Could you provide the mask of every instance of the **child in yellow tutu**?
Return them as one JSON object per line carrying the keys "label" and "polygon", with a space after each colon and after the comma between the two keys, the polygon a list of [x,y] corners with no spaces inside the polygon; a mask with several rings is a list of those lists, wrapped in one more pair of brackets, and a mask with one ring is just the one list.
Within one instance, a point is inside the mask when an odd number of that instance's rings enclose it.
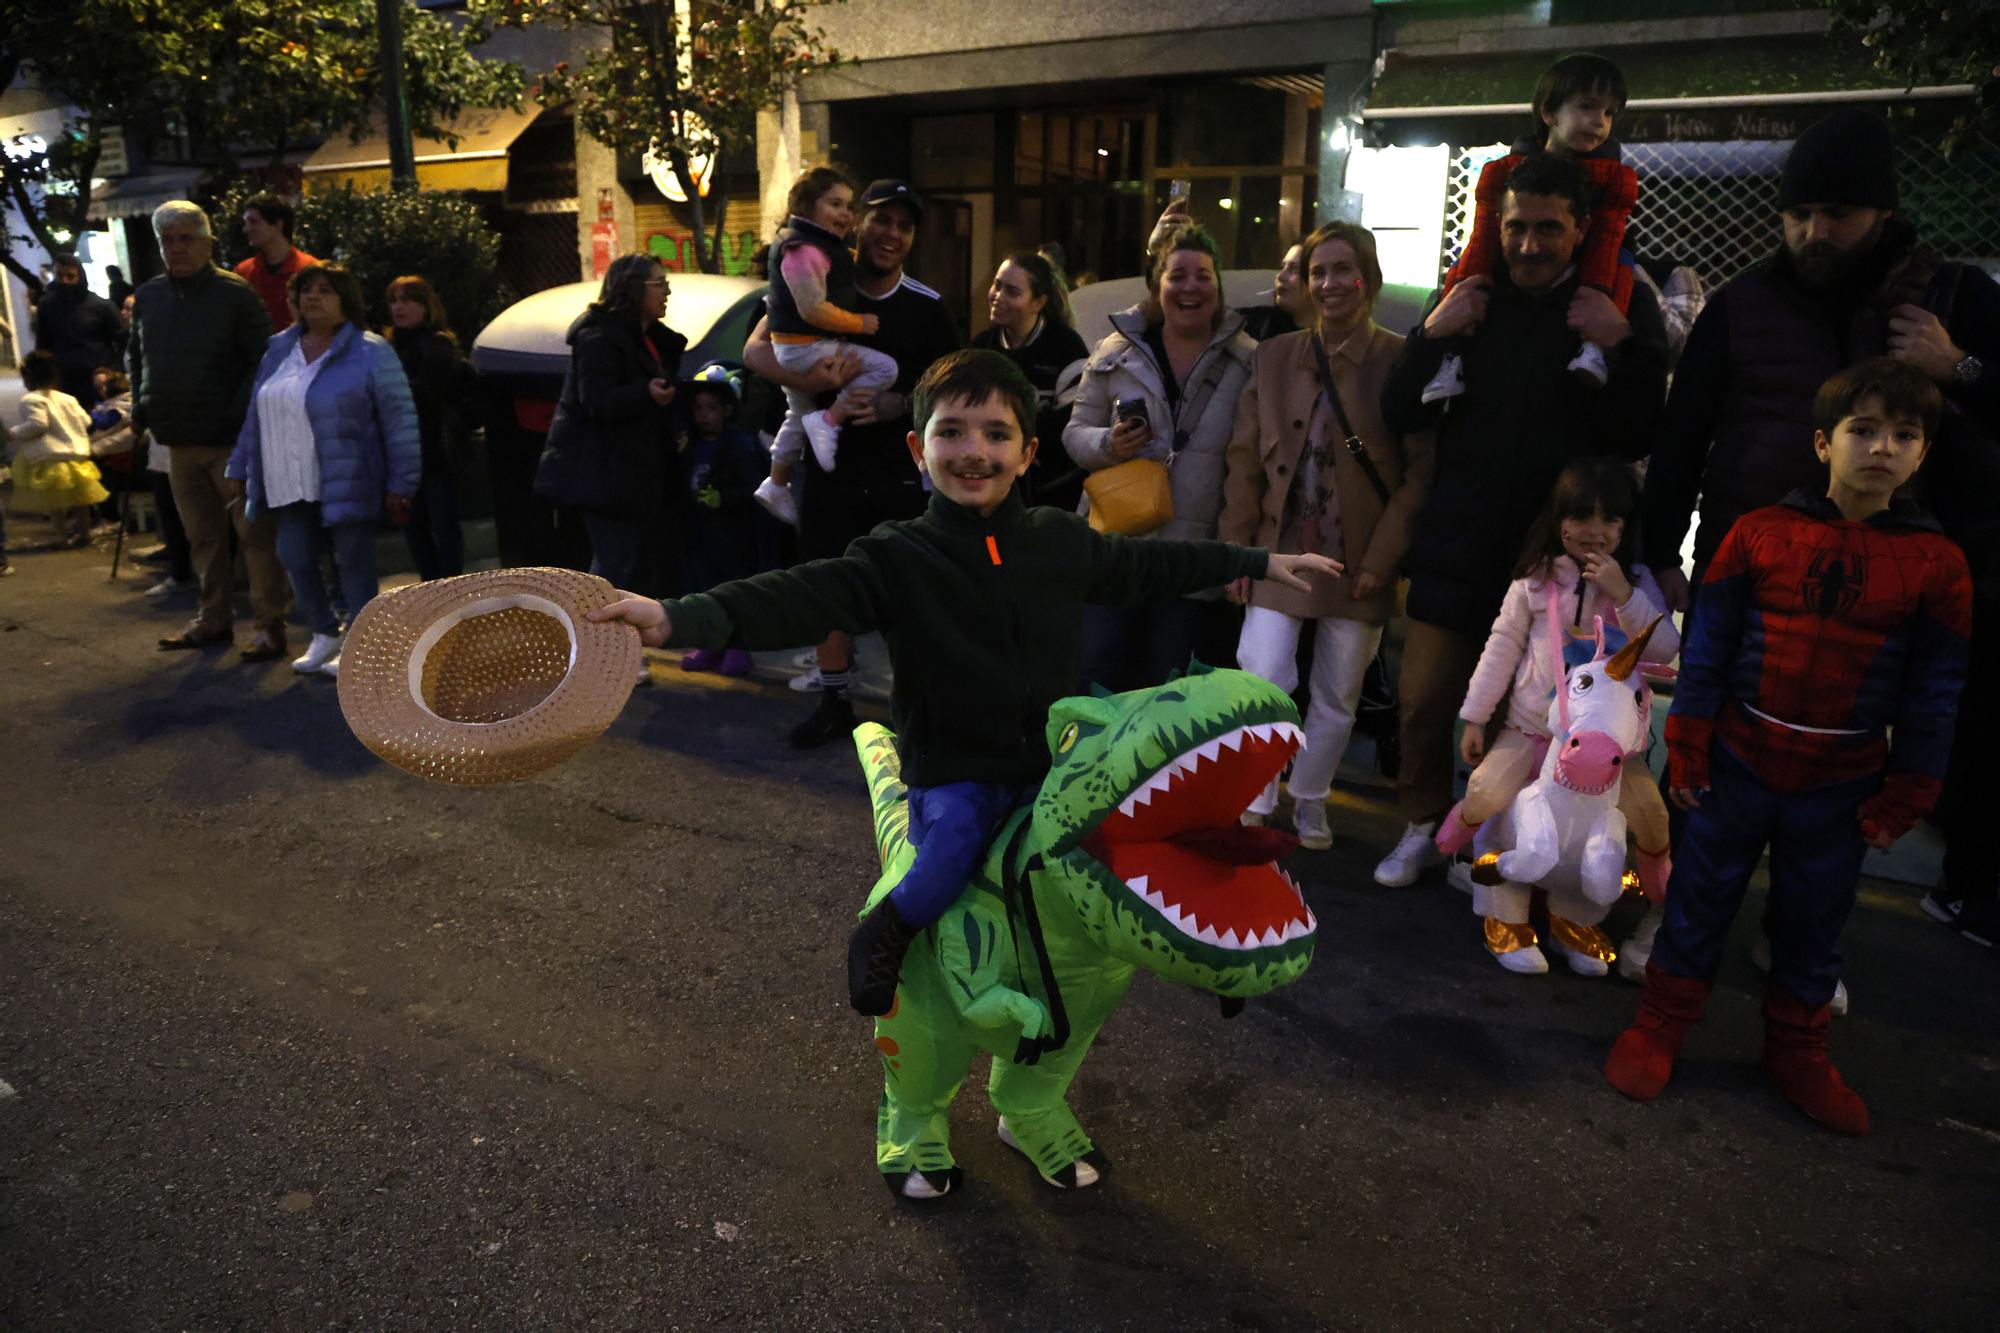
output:
{"label": "child in yellow tutu", "polygon": [[88,545],[91,507],[109,498],[90,452],[90,418],[76,399],[58,388],[58,366],[52,354],[38,349],[25,357],[20,368],[25,391],[18,409],[20,417],[8,430],[12,458],[16,508],[47,514],[67,546]]}

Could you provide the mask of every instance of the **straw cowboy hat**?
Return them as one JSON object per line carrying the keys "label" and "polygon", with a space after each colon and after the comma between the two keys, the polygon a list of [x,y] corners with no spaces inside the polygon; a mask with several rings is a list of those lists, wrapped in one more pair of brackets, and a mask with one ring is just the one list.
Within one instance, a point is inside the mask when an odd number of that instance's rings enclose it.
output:
{"label": "straw cowboy hat", "polygon": [[558,568],[512,568],[437,580],[381,594],[358,613],[343,645],[338,691],[342,712],[355,735],[380,758],[419,776],[461,785],[515,781],[560,762],[600,735],[621,711],[643,663],[638,632],[624,622],[590,623],[583,613],[616,600],[614,587],[602,578]]}

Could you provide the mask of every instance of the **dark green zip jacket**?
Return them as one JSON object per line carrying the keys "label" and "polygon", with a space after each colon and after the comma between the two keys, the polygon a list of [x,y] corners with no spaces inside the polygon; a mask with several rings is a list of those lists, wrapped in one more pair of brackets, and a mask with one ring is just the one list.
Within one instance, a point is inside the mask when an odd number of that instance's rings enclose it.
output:
{"label": "dark green zip jacket", "polygon": [[1039,782],[1050,764],[1044,730],[1051,704],[1078,689],[1084,604],[1138,604],[1165,600],[1267,572],[1268,552],[1211,541],[1135,540],[1094,532],[1082,517],[1055,508],[1023,506],[1017,490],[989,517],[934,494],[923,517],[883,524],[851,545],[844,556],[725,584],[708,593],[668,602],[672,647],[775,649],[819,643],[831,632],[882,632],[890,652],[894,678],[892,709],[906,783],[924,788],[963,780],[1022,786]]}
{"label": "dark green zip jacket", "polygon": [[184,280],[159,275],[138,287],[128,356],[135,428],[151,431],[155,441],[168,446],[235,446],[248,409],[251,388],[272,335],[269,315],[261,299],[244,279],[211,266]]}

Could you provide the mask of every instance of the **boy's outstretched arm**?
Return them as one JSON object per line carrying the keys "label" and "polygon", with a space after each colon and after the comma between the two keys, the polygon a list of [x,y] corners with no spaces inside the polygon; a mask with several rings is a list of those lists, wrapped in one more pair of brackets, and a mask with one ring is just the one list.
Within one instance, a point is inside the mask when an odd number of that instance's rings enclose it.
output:
{"label": "boy's outstretched arm", "polygon": [[1269,579],[1300,590],[1311,590],[1311,578],[1337,576],[1343,566],[1320,555],[1272,555],[1261,549],[1214,541],[1143,540],[1092,531],[1089,535],[1090,588],[1086,600],[1103,604],[1141,604],[1228,585],[1239,579]]}
{"label": "boy's outstretched arm", "polygon": [[586,614],[594,622],[621,620],[639,629],[642,643],[650,647],[737,647],[756,651],[816,644],[836,630],[856,635],[889,627],[894,618],[891,596],[867,550],[866,537],[838,559],[821,560],[722,584],[708,592],[662,603],[620,590],[619,599]]}
{"label": "boy's outstretched arm", "polygon": [[648,647],[662,647],[672,632],[671,618],[662,602],[619,589],[618,600],[585,612],[585,619],[595,623],[619,620],[638,629],[642,644]]}

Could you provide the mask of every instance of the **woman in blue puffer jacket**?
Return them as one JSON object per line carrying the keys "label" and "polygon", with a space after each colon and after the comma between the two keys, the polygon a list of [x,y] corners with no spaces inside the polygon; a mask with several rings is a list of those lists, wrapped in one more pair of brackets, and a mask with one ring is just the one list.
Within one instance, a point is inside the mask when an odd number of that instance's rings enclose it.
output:
{"label": "woman in blue puffer jacket", "polygon": [[379,591],[375,552],[375,528],[384,511],[399,525],[407,522],[421,476],[420,426],[405,373],[391,344],[364,329],[365,305],[358,279],[338,266],[314,263],[301,269],[288,284],[299,321],[270,340],[226,475],[240,484],[251,518],[268,508],[276,522],[278,553],[313,638],[305,654],[291,664],[300,673],[338,674],[341,636],[321,571],[322,552],[330,539],[350,617]]}

